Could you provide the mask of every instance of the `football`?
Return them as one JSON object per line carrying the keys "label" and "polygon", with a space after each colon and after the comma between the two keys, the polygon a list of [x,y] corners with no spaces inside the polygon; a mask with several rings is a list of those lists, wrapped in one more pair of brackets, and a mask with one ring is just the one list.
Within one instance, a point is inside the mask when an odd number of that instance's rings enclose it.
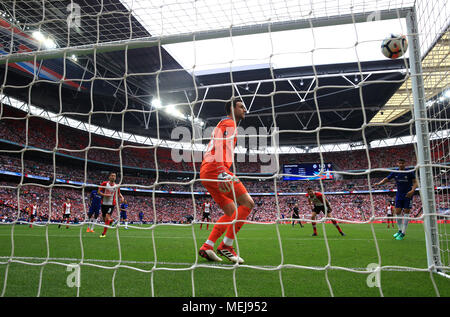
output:
{"label": "football", "polygon": [[384,56],[391,59],[396,59],[402,56],[407,50],[408,46],[408,42],[405,35],[399,35],[391,34],[391,36],[383,40],[381,47],[381,50]]}

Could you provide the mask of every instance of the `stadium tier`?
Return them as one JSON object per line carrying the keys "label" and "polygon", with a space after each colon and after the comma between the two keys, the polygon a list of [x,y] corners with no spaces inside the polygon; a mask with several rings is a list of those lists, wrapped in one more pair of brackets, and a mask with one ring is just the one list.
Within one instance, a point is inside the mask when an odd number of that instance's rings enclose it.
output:
{"label": "stadium tier", "polygon": [[[39,211],[39,219],[44,222],[48,220],[54,222],[62,221],[62,206],[67,196],[73,203],[73,212],[71,221],[79,223],[85,220],[89,208],[88,204],[90,191],[84,190],[84,201],[82,191],[70,188],[56,187],[51,192],[47,189],[39,186],[23,185],[18,196],[16,189],[8,189],[7,187],[14,187],[14,183],[3,182],[0,194],[0,219],[6,222],[12,222],[17,218],[24,222],[28,221],[29,206],[34,203],[38,203]],[[173,194],[159,195],[154,199],[150,196],[123,193],[129,205],[128,216],[131,222],[139,222],[138,213],[144,211],[144,221],[148,223],[154,223],[154,213],[157,217],[157,223],[185,223],[187,215],[194,215],[194,208],[192,198],[184,196],[177,196]],[[330,194],[328,198],[333,207],[334,217],[344,221],[368,221],[372,214],[370,196],[364,194],[344,195]],[[277,218],[277,203],[274,196],[259,196],[254,199],[256,205],[252,221],[261,222],[275,222]],[[292,208],[295,203],[299,204],[301,218],[309,219],[310,209],[304,196],[297,195],[293,196],[278,196],[278,203],[282,219],[291,217]],[[386,201],[391,201],[394,197],[390,194],[373,195],[374,214],[378,221],[385,221],[381,218],[386,217]],[[201,220],[201,205],[206,201],[210,201],[213,205],[212,221],[217,220],[220,216],[220,209],[209,196],[197,196],[195,200],[197,222]],[[420,203],[416,201],[412,209],[415,216],[420,210]],[[156,214],[153,207],[153,200],[155,201]],[[20,196],[20,204],[16,198]],[[448,197],[440,197],[442,201]]]}
{"label": "stadium tier", "polygon": [[[62,206],[65,197],[69,195],[74,204],[74,220],[83,222],[87,210],[83,208],[83,184],[88,185],[84,190],[86,203],[89,192],[98,186],[110,171],[120,171],[119,163],[120,141],[103,136],[91,135],[91,147],[88,146],[89,134],[83,131],[63,126],[59,128],[58,135],[57,164],[53,165],[53,155],[49,153],[56,146],[54,122],[37,117],[29,119],[27,127],[29,136],[26,138],[25,120],[17,120],[25,117],[26,113],[4,105],[4,116],[10,119],[0,120],[0,146],[9,152],[0,155],[1,166],[0,177],[10,181],[4,184],[12,187],[20,181],[20,175],[24,176],[25,183],[40,182],[44,185],[51,184],[54,178],[56,184],[61,186],[52,191],[52,200],[49,205],[49,189],[35,186],[24,186],[20,192],[22,211],[30,205],[33,199],[42,205],[43,219],[48,219],[50,204],[56,210]],[[209,194],[199,181],[189,184],[193,177],[194,170],[185,163],[177,163],[172,160],[169,149],[158,148],[158,170],[167,172],[156,181],[153,149],[135,149],[136,143],[126,143],[131,147],[122,149],[123,174],[119,174],[121,189],[129,200],[132,221],[137,221],[139,211],[143,211],[147,222],[153,222],[153,209],[149,193],[158,192],[156,200],[157,214],[162,217],[156,221],[180,223],[186,220],[186,215],[193,214],[193,207],[188,196],[192,191],[197,197],[198,203],[197,210]],[[257,179],[242,179],[243,183],[252,195],[274,196],[276,183],[278,195],[287,195],[279,198],[280,209],[282,217],[289,218],[290,209],[295,202],[299,202],[301,211],[306,217],[309,211],[304,195],[307,187],[313,186],[329,195],[337,218],[350,221],[365,221],[370,218],[371,213],[370,192],[378,194],[372,198],[376,217],[384,217],[386,201],[393,201],[396,190],[394,183],[388,183],[381,189],[370,191],[367,177],[363,175],[346,175],[337,179],[321,181],[285,181],[279,178],[262,182]],[[368,169],[367,152],[363,150],[323,153],[323,160],[333,164],[335,172],[349,173]],[[376,148],[369,151],[371,168],[394,168],[398,157],[408,157],[407,164],[414,167],[416,158],[407,154],[415,150],[412,145],[407,145]],[[273,197],[255,197],[257,207],[253,218],[257,221],[275,221],[277,217],[275,202]],[[2,194],[3,208],[3,218],[11,222],[17,209],[16,190],[6,190]],[[320,162],[320,153],[280,154],[280,166],[302,162]],[[261,175],[258,162],[241,162],[235,166],[241,170],[238,175]],[[16,154],[11,148],[22,149],[27,141],[26,159]],[[372,174],[373,182],[385,176],[389,173],[383,171]],[[420,209],[420,200],[415,200],[412,212],[417,213]],[[50,218],[53,221],[62,220],[57,210]],[[90,149],[98,145],[109,150]],[[83,163],[87,153],[87,174]],[[436,150],[436,157],[445,155]],[[66,188],[64,184],[70,184],[75,188]],[[201,165],[196,164],[197,174]],[[445,181],[442,186],[448,185]]]}
{"label": "stadium tier", "polygon": [[[15,145],[21,149],[26,143],[31,150],[37,150],[53,151],[58,141],[57,154],[62,154],[98,162],[118,165],[120,161],[119,152],[121,152],[122,166],[127,167],[133,167],[141,169],[155,169],[154,149],[142,149],[138,143],[124,142],[121,150],[121,141],[89,133],[62,125],[58,129],[58,139],[56,141],[55,123],[40,117],[32,117],[27,121],[18,119],[25,119],[27,113],[4,105],[3,110],[3,116],[7,118],[0,121],[0,142],[3,150]],[[368,152],[372,169],[377,168],[395,167],[397,157],[405,157],[408,166],[416,166],[416,157],[409,154],[414,150],[413,144],[408,145],[372,149]],[[333,162],[336,170],[348,171],[353,170],[365,170],[369,168],[366,150],[354,150],[337,152],[323,153],[323,162]],[[193,171],[192,165],[185,162],[175,163],[171,156],[171,149],[161,147],[157,148],[157,159],[158,169],[162,171]],[[303,162],[320,162],[320,153],[302,154],[281,154],[279,159],[281,165]],[[248,157],[246,161],[236,164],[237,173],[260,173],[260,162],[250,162]],[[445,157],[446,153],[435,149],[436,157]],[[201,161],[196,163],[196,172],[200,170]],[[441,147],[446,148],[445,143]]]}

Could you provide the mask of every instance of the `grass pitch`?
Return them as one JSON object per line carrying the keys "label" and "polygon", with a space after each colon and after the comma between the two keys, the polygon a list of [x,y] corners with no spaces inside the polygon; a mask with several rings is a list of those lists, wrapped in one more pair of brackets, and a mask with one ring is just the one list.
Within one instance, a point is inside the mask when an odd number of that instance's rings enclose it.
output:
{"label": "grass pitch", "polygon": [[[153,296],[160,297],[277,297],[325,297],[329,296],[346,297],[388,297],[437,297],[436,287],[440,296],[450,296],[450,280],[423,270],[427,268],[427,264],[423,224],[409,224],[406,239],[399,242],[392,237],[396,230],[387,228],[385,224],[340,224],[347,236],[341,237],[332,224],[318,224],[318,237],[312,237],[312,227],[308,222],[303,229],[297,224],[294,228],[289,224],[246,224],[238,235],[239,254],[245,259],[244,265],[234,266],[225,259],[221,264],[210,263],[197,255],[197,251],[209,234],[205,227],[162,225],[150,230],[148,226],[132,226],[127,230],[121,227],[109,229],[106,238],[99,239],[102,227],[97,226],[95,233],[86,233],[86,226],[72,226],[68,229],[53,224],[48,226],[0,225],[0,291],[7,297],[25,296],[88,297],[110,296],[137,297]],[[367,281],[371,280],[366,267],[371,263],[378,263],[380,258],[384,268],[381,273],[381,288],[368,286]],[[75,270],[68,270],[67,264],[81,262],[80,287],[73,286]]]}

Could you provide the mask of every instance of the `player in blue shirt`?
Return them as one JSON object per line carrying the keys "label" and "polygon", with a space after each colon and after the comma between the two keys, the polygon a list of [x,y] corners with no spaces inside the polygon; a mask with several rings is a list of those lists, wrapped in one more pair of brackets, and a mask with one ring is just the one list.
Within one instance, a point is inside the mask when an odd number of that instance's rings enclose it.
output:
{"label": "player in blue shirt", "polygon": [[140,211],[139,214],[140,223],[142,226],[143,222],[143,219],[144,215],[143,211]]}
{"label": "player in blue shirt", "polygon": [[397,187],[397,190],[395,202],[395,209],[394,211],[397,217],[398,229],[400,230],[393,236],[398,240],[403,240],[406,233],[406,229],[408,224],[408,219],[404,219],[400,218],[403,210],[404,215],[409,217],[412,205],[412,198],[418,185],[414,170],[406,170],[406,163],[404,159],[399,159],[397,163],[399,172],[392,172],[385,178],[381,181],[372,186],[378,186],[386,183],[392,179],[395,179]]}
{"label": "player in blue shirt", "polygon": [[120,219],[121,223],[123,221],[125,225],[125,229],[128,229],[128,225],[127,214],[128,204],[126,200],[124,200],[120,206]]}
{"label": "player in blue shirt", "polygon": [[[86,232],[94,232],[95,223],[97,222],[97,218],[98,218],[101,206],[102,197],[95,188],[91,193],[90,196],[89,202],[88,223],[88,227]],[[94,218],[92,222],[91,219],[93,216],[94,216]]]}

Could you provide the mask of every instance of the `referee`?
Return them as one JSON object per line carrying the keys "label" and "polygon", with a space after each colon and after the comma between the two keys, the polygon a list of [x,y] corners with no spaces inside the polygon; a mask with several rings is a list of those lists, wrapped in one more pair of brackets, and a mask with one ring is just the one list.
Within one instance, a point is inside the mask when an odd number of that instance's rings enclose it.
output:
{"label": "referee", "polygon": [[[293,207],[291,218],[294,219],[300,219],[299,212],[298,204],[295,204],[294,209]],[[297,220],[301,228],[302,227],[303,229],[303,226],[300,220]],[[293,220],[292,223],[292,227],[294,227],[296,220]]]}

